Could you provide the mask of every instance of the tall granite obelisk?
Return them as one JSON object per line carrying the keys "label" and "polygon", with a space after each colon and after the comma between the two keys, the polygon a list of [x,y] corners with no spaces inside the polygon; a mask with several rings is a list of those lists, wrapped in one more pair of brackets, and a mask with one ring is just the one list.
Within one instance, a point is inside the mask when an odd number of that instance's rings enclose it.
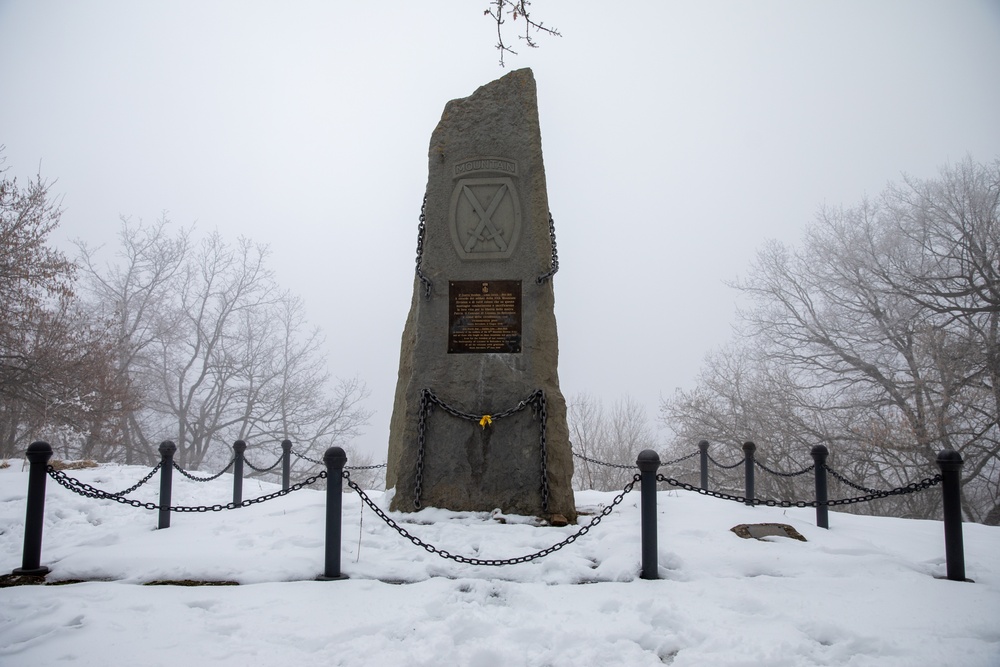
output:
{"label": "tall granite obelisk", "polygon": [[430,141],[428,182],[419,233],[417,267],[412,301],[402,338],[399,373],[389,437],[387,487],[395,489],[391,509],[411,512],[428,505],[456,510],[493,511],[542,516],[554,522],[575,521],[576,512],[571,482],[573,467],[564,400],[559,388],[557,369],[558,352],[552,275],[557,267],[554,233],[548,207],[534,77],[529,69],[522,68],[478,89],[469,97],[448,102]]}

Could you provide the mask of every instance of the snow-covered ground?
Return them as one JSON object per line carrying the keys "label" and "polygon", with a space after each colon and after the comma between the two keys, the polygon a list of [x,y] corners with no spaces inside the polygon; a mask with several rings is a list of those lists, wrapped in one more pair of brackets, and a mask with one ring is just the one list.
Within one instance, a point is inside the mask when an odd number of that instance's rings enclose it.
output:
{"label": "snow-covered ground", "polygon": [[[411,666],[467,665],[472,667],[626,665],[944,665],[997,667],[1000,657],[1000,528],[964,524],[967,583],[946,581],[941,523],[830,513],[830,531],[814,527],[814,509],[753,508],[677,490],[658,493],[660,580],[640,580],[639,492],[634,491],[590,533],[548,557],[525,564],[497,567],[466,566],[435,556],[399,537],[352,493],[344,496],[342,568],[349,580],[318,583],[324,560],[324,493],[310,488],[243,509],[199,514],[176,513],[168,530],[155,530],[156,512],[74,495],[49,478],[41,563],[53,569],[47,581],[83,579],[88,583],[0,588],[0,664],[6,667],[54,665],[374,665]],[[482,558],[505,558],[539,551],[578,530],[497,521],[488,514],[427,509],[413,515],[393,515],[411,534],[453,553]],[[27,475],[17,461],[0,473],[0,575],[21,565]],[[231,501],[231,475],[210,483],[194,483],[174,474],[174,505],[209,505]],[[67,473],[110,493],[126,488],[146,474],[147,468],[108,466]],[[741,539],[728,529],[739,523],[789,523],[807,538],[807,543],[785,538]],[[576,500],[581,512],[595,513],[612,501],[614,493],[580,492]],[[142,586],[147,581],[185,579],[240,582],[241,586]],[[246,480],[244,499],[276,491],[275,485]],[[158,476],[129,497],[157,502]]]}

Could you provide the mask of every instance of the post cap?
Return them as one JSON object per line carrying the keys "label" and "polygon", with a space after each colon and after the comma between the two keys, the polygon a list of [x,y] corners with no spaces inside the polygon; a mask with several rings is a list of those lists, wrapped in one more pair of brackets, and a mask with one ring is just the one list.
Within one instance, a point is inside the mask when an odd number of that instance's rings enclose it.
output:
{"label": "post cap", "polygon": [[938,453],[936,461],[942,472],[948,472],[959,471],[963,464],[963,460],[961,454],[953,449],[945,449]]}
{"label": "post cap", "polygon": [[290,440],[286,439],[282,441],[281,446],[283,450],[290,450],[292,446],[292,442]]}
{"label": "post cap", "polygon": [[706,451],[709,446],[709,441],[705,440],[701,440],[698,444],[699,448]]}
{"label": "post cap", "polygon": [[811,450],[811,455],[815,458],[820,458],[824,459],[828,456],[829,452],[828,448],[824,445],[820,444],[812,447]]}
{"label": "post cap", "polygon": [[244,453],[247,447],[247,443],[242,440],[238,440],[234,442],[233,448],[236,453],[240,455]]}
{"label": "post cap", "polygon": [[647,449],[640,452],[637,457],[636,463],[641,472],[654,472],[660,467],[660,459],[658,454],[655,450]]}
{"label": "post cap", "polygon": [[26,450],[26,457],[30,463],[45,463],[52,457],[53,451],[49,443],[42,441],[37,441],[30,444]]}
{"label": "post cap", "polygon": [[158,450],[162,457],[172,457],[176,451],[177,448],[174,442],[167,440],[162,442],[159,446]]}
{"label": "post cap", "polygon": [[333,469],[342,470],[348,460],[345,451],[340,447],[334,446],[327,449],[323,456],[323,460],[327,467]]}
{"label": "post cap", "polygon": [[751,441],[747,441],[741,446],[745,452],[754,452],[756,449],[756,444]]}

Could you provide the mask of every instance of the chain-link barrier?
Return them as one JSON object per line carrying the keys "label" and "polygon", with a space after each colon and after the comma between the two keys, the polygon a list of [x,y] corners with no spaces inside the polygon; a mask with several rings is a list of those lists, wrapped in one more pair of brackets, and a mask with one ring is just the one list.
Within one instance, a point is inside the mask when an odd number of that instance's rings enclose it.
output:
{"label": "chain-link barrier", "polygon": [[799,471],[790,473],[774,470],[754,458],[754,464],[761,469],[773,475],[789,478],[799,476],[807,473],[815,469],[815,463]]}
{"label": "chain-link barrier", "polygon": [[671,466],[692,458],[700,453],[699,451],[695,451],[683,456],[676,458],[672,460],[660,463],[659,467],[664,467]]}
{"label": "chain-link barrier", "polygon": [[824,464],[823,468],[835,478],[846,485],[863,492],[870,494],[880,493],[880,490],[865,487],[849,480],[835,470]]}
{"label": "chain-link barrier", "polygon": [[542,511],[548,511],[550,489],[548,481],[547,466],[547,406],[544,391],[540,389],[536,390],[512,407],[502,412],[485,416],[465,412],[446,403],[434,394],[432,390],[425,388],[421,392],[417,439],[417,457],[414,487],[414,508],[420,509],[421,505],[424,459],[426,447],[426,437],[427,419],[432,409],[438,407],[453,417],[482,424],[488,416],[491,423],[503,419],[521,411],[530,406],[535,416],[539,418],[539,432]]}
{"label": "chain-link barrier", "polygon": [[588,462],[610,468],[626,470],[632,470],[636,469],[636,464],[631,464],[629,465],[606,462],[591,458],[573,451],[573,456]]}
{"label": "chain-link barrier", "polygon": [[[354,466],[345,465],[343,469],[350,470],[370,470],[383,468],[387,468],[387,462],[382,462],[384,463],[370,465]],[[314,464],[316,465],[325,466],[324,462],[309,457],[298,453],[294,451],[290,452],[298,458]]]}
{"label": "chain-link barrier", "polygon": [[162,461],[151,469],[149,473],[132,486],[122,491],[108,495],[117,496],[124,496],[136,490],[151,479],[160,469],[162,465]]}
{"label": "chain-link barrier", "polygon": [[[607,467],[626,470],[634,470],[637,466],[633,464],[626,465],[607,462],[591,458],[573,451],[573,456],[588,462]],[[694,457],[700,453],[696,451],[672,460],[660,463],[659,467],[665,467],[677,464]]]}
{"label": "chain-link barrier", "polygon": [[207,482],[215,480],[230,469],[235,463],[236,458],[235,455],[226,466],[219,472],[211,476],[202,478],[193,475],[179,466],[175,461],[172,466],[187,478],[197,482]]}
{"label": "chain-link barrier", "polygon": [[251,463],[251,462],[244,457],[244,462],[248,467],[257,472],[262,473],[266,473],[271,471],[279,465],[283,461],[283,456],[279,456],[276,462],[269,467],[265,468],[259,468]]}
{"label": "chain-link barrier", "polygon": [[354,466],[346,465],[344,467],[345,470],[371,470],[385,468],[387,467],[387,461],[379,464],[367,465]]}
{"label": "chain-link barrier", "polygon": [[67,475],[62,471],[56,470],[50,464],[47,468],[47,473],[58,483],[69,490],[77,494],[88,498],[112,500],[119,503],[137,508],[151,510],[164,510],[181,513],[219,511],[235,509],[257,504],[283,496],[311,485],[328,476],[325,470],[320,473],[290,487],[256,498],[244,500],[238,503],[230,502],[224,505],[220,504],[200,506],[174,506],[164,507],[152,502],[143,502],[108,493],[82,481]]}
{"label": "chain-link barrier", "polygon": [[559,264],[554,220],[550,211],[549,216],[549,232],[551,245],[550,268],[548,272],[536,278],[536,283],[541,284],[552,278],[559,268]]}
{"label": "chain-link barrier", "polygon": [[424,241],[426,229],[426,219],[425,212],[427,200],[427,196],[425,192],[419,217],[417,247],[416,251],[415,268],[416,275],[424,286],[424,293],[425,299],[429,299],[432,292],[432,282],[422,273],[422,260]]}
{"label": "chain-link barrier", "polygon": [[351,478],[346,470],[342,475],[350,488],[355,491],[366,505],[391,528],[415,545],[442,558],[466,564],[486,566],[498,566],[518,564],[528,562],[545,557],[576,541],[596,526],[622,502],[624,498],[640,480],[640,475],[636,474],[633,478],[614,499],[610,505],[606,506],[587,524],[583,526],[576,532],[560,542],[532,554],[506,559],[483,559],[454,554],[430,544],[411,534],[385,513]]}
{"label": "chain-link barrier", "polygon": [[733,469],[745,463],[745,457],[734,463],[729,465],[723,464],[712,457],[711,454],[708,454],[708,459],[715,465],[720,468],[725,469]]}
{"label": "chain-link barrier", "polygon": [[325,463],[294,451],[294,449],[291,453],[300,459],[316,465],[325,466]]}
{"label": "chain-link barrier", "polygon": [[760,505],[787,508],[793,507],[802,508],[846,505],[870,501],[891,496],[904,495],[922,491],[937,485],[942,482],[943,476],[939,474],[932,478],[926,478],[919,482],[912,482],[905,486],[886,491],[876,491],[867,495],[858,497],[829,500],[823,502],[815,501],[792,501],[767,499],[749,498],[707,490],[690,484],[681,482],[673,478],[658,474],[656,480],[676,487],[725,500],[729,500],[743,504]]}

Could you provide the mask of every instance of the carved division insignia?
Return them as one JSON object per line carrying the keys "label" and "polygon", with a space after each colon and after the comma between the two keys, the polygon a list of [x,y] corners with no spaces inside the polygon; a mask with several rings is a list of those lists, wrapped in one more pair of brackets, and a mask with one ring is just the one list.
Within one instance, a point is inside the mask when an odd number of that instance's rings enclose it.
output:
{"label": "carved division insignia", "polygon": [[521,215],[519,201],[513,180],[507,177],[471,178],[458,180],[452,195],[450,209],[451,235],[456,251],[462,259],[504,259],[510,257],[517,243],[521,226]]}

